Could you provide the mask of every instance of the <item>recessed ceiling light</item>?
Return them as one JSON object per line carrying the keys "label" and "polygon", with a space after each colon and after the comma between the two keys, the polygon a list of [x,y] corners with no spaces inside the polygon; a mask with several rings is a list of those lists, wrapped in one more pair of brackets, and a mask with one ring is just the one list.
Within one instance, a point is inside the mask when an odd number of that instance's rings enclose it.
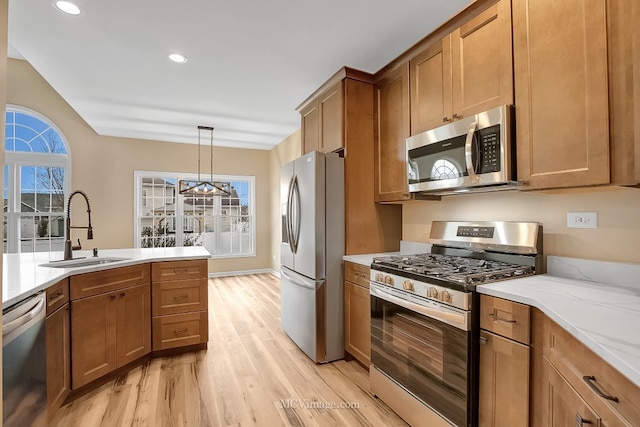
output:
{"label": "recessed ceiling light", "polygon": [[79,15],[81,12],[80,8],[75,4],[71,2],[62,0],[58,0],[55,4],[58,9],[63,12],[72,15]]}
{"label": "recessed ceiling light", "polygon": [[185,63],[189,60],[183,55],[178,53],[173,53],[169,55],[169,59],[174,62],[179,63]]}

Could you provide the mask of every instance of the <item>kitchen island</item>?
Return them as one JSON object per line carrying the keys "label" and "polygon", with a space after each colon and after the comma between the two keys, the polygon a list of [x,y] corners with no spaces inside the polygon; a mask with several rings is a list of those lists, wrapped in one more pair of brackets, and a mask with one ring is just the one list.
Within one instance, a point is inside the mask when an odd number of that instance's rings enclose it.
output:
{"label": "kitchen island", "polygon": [[[43,253],[5,254],[3,260],[3,312],[22,316],[5,325],[18,337],[11,337],[3,342],[3,376],[13,371],[28,372],[45,388],[47,407],[37,411],[50,420],[63,403],[83,394],[115,376],[123,374],[153,356],[206,349],[208,340],[208,251],[200,247],[103,250],[95,257],[92,251],[76,251],[73,260],[62,262],[62,252]],[[34,345],[8,348],[13,342],[19,342],[23,337],[38,337]],[[22,361],[38,358],[38,375]],[[12,425],[24,424],[21,418],[15,418]]]}

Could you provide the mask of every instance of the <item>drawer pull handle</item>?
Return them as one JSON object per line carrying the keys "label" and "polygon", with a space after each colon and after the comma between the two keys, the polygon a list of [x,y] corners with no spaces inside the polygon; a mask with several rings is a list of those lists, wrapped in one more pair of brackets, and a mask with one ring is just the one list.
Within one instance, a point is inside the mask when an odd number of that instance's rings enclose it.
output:
{"label": "drawer pull handle", "polygon": [[588,420],[582,418],[582,417],[577,411],[575,418],[576,423],[576,427],[581,427],[585,425],[586,424],[592,424],[592,422]]}
{"label": "drawer pull handle", "polygon": [[583,379],[596,394],[602,398],[609,400],[610,400],[617,403],[620,400],[615,396],[613,396],[605,394],[597,387],[595,383],[596,379],[595,376],[583,376]]}
{"label": "drawer pull handle", "polygon": [[515,324],[516,322],[516,320],[511,319],[505,319],[500,317],[493,313],[490,313],[489,316],[490,317],[492,318],[494,322],[498,322],[510,324]]}
{"label": "drawer pull handle", "polygon": [[174,296],[174,300],[181,300],[188,299],[188,295],[187,294],[184,294],[180,295]]}
{"label": "drawer pull handle", "polygon": [[185,268],[181,268],[183,269],[174,269],[174,274],[188,273],[189,271],[189,269]]}
{"label": "drawer pull handle", "polygon": [[187,328],[184,328],[180,329],[174,330],[174,333],[177,334],[181,334],[187,332],[188,330]]}
{"label": "drawer pull handle", "polygon": [[63,292],[64,291],[60,290],[54,293],[49,296],[49,300],[52,301],[59,298],[63,296]]}

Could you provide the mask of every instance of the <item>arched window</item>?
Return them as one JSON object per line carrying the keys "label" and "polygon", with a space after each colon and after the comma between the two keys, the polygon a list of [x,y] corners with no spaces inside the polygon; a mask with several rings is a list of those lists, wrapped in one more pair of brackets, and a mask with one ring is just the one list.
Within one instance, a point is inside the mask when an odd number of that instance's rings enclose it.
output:
{"label": "arched window", "polygon": [[22,107],[7,104],[5,132],[4,199],[4,252],[35,252],[64,250],[64,205],[70,182],[71,161],[67,143],[63,135],[50,120],[36,112]]}

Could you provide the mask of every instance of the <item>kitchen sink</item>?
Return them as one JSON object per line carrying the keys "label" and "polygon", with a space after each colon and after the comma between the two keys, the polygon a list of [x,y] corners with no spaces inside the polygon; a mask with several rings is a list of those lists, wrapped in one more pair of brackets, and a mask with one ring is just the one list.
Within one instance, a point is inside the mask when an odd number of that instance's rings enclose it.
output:
{"label": "kitchen sink", "polygon": [[62,268],[69,268],[82,267],[106,264],[115,262],[126,261],[131,258],[113,257],[91,257],[89,258],[79,258],[68,260],[61,260],[49,262],[49,263],[41,264],[39,265],[43,267]]}

